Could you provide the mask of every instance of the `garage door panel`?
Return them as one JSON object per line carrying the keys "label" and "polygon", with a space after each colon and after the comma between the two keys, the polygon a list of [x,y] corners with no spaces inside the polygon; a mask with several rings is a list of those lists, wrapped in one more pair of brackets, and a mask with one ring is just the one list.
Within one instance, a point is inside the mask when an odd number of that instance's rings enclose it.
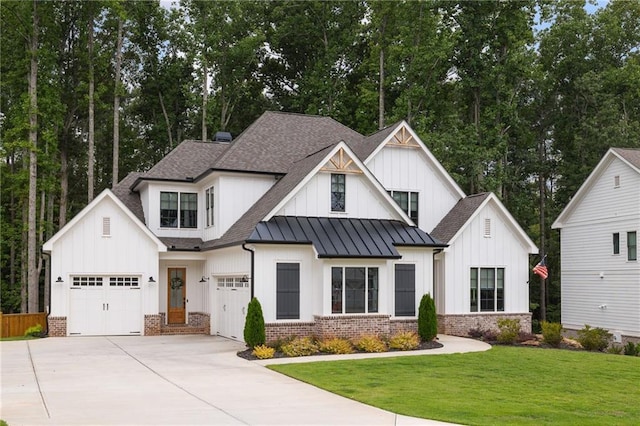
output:
{"label": "garage door panel", "polygon": [[69,325],[69,334],[86,336],[95,335],[140,335],[142,328],[141,291],[138,277],[122,277],[85,276],[81,277],[73,277],[70,292]]}

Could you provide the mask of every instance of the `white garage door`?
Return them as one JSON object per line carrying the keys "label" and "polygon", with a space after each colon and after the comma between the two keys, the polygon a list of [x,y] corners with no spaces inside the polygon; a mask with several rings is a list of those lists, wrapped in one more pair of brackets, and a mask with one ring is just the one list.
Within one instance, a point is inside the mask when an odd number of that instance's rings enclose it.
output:
{"label": "white garage door", "polygon": [[217,280],[216,294],[217,298],[217,334],[226,337],[242,341],[244,340],[244,327],[247,307],[250,300],[249,282],[240,277],[219,277]]}
{"label": "white garage door", "polygon": [[142,327],[141,296],[140,282],[139,277],[131,276],[73,276],[70,291],[70,307],[68,321],[69,335],[140,335]]}

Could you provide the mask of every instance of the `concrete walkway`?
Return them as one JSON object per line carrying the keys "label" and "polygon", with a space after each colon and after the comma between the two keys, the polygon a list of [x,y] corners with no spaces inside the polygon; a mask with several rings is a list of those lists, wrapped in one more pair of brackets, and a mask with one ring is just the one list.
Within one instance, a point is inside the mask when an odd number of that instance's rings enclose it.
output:
{"label": "concrete walkway", "polygon": [[[268,361],[247,361],[236,356],[236,352],[244,348],[243,344],[214,336],[161,336],[157,337],[98,337],[54,338],[0,343],[1,369],[0,417],[11,425],[152,425],[312,425],[376,425],[399,426],[444,424],[438,422],[401,416],[344,398],[284,376],[263,367]],[[404,353],[376,354],[371,356],[422,355],[486,350],[490,346],[477,341],[439,335],[444,347],[439,349]],[[270,360],[274,362],[329,361],[335,356],[320,356],[301,359]]]}

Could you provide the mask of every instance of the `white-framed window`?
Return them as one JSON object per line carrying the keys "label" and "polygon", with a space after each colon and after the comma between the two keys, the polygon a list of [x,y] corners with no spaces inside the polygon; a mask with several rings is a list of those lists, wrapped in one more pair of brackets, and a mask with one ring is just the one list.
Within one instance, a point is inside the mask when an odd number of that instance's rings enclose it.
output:
{"label": "white-framed window", "polygon": [[125,276],[123,277],[109,277],[109,285],[113,287],[115,286],[120,287],[139,287],[139,277],[131,277]]}
{"label": "white-framed window", "polygon": [[379,276],[379,272],[377,267],[331,267],[332,314],[365,313],[378,313]]}
{"label": "white-framed window", "polygon": [[627,261],[637,261],[637,235],[636,231],[627,232]]}
{"label": "white-framed window", "polygon": [[418,224],[418,216],[419,196],[419,192],[404,191],[400,191],[392,190],[388,192],[391,196],[396,202],[403,211],[408,215],[417,226]]}
{"label": "white-framed window", "polygon": [[346,192],[346,174],[331,174],[331,212],[345,212]]}
{"label": "white-framed window", "polygon": [[504,311],[504,268],[484,268],[472,267],[470,270],[470,312],[499,312]]}
{"label": "white-framed window", "polygon": [[205,190],[206,208],[206,227],[214,226],[214,187],[212,186]]}
{"label": "white-framed window", "polygon": [[616,232],[617,233],[613,233],[613,254],[616,255],[620,254],[620,234]]}
{"label": "white-framed window", "polygon": [[249,288],[249,283],[247,279],[246,281],[241,277],[217,277],[217,287],[222,288],[226,288],[230,289],[235,288]]}
{"label": "white-framed window", "polygon": [[168,228],[197,228],[197,193],[160,192],[160,226]]}

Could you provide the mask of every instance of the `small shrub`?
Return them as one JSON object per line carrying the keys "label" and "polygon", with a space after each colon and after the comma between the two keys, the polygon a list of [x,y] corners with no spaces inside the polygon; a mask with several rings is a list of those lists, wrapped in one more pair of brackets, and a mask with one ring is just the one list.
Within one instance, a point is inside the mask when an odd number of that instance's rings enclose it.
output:
{"label": "small shrub", "polygon": [[408,331],[406,332],[400,332],[391,337],[389,341],[388,345],[390,349],[405,350],[413,350],[419,347],[420,343],[420,338],[417,334],[413,332]]}
{"label": "small shrub", "polygon": [[607,348],[607,353],[612,354],[620,355],[622,352],[623,350],[623,346],[614,344]]}
{"label": "small shrub", "polygon": [[497,342],[505,344],[511,344],[515,343],[518,339],[520,330],[520,319],[513,319],[503,318],[499,319],[497,323],[500,330],[497,336]]}
{"label": "small shrub", "polygon": [[282,349],[282,346],[289,343],[297,337],[293,335],[292,336],[282,337],[276,339],[268,342],[266,344],[267,346],[275,348],[277,352],[278,351],[282,352],[281,347]]}
{"label": "small shrub", "polygon": [[482,340],[486,342],[493,342],[497,341],[498,337],[498,333],[492,330],[484,330],[482,336]]}
{"label": "small shrub", "polygon": [[476,328],[470,329],[468,332],[469,337],[478,339],[482,338],[485,332],[486,331],[478,327]]}
{"label": "small shrub", "polygon": [[562,324],[553,322],[541,321],[541,325],[543,338],[543,341],[551,346],[558,347],[562,341]]}
{"label": "small shrub", "polygon": [[42,337],[43,333],[43,329],[41,325],[37,323],[37,325],[29,327],[25,332],[24,335],[26,337]]}
{"label": "small shrub", "polygon": [[273,358],[276,349],[265,345],[259,345],[254,347],[252,354],[258,358],[259,359],[268,359]]}
{"label": "small shrub", "polygon": [[372,353],[386,352],[388,349],[386,343],[381,339],[377,336],[373,335],[363,335],[356,341],[355,345],[357,349],[365,352]]}
{"label": "small shrub", "polygon": [[318,347],[312,338],[308,337],[294,338],[290,343],[282,345],[281,350],[284,354],[290,357],[307,356],[312,355],[318,352]]}
{"label": "small shrub", "polygon": [[329,353],[334,354],[349,354],[355,352],[355,351],[351,342],[345,339],[337,338],[332,338],[321,341],[318,346],[318,347],[321,352]]}
{"label": "small shrub", "polygon": [[588,325],[585,325],[585,327],[577,332],[578,336],[577,340],[585,350],[594,351],[604,351],[609,345],[610,340],[612,336],[607,330],[600,328],[592,328]]}
{"label": "small shrub", "polygon": [[633,356],[638,356],[640,352],[640,344],[636,345],[633,342],[629,341],[624,347],[624,355]]}
{"label": "small shrub", "polygon": [[432,341],[437,335],[437,316],[434,301],[430,294],[424,294],[420,302],[418,316],[418,333],[422,341]]}
{"label": "small shrub", "polygon": [[264,345],[266,340],[266,335],[264,319],[262,309],[258,299],[254,297],[249,303],[244,328],[244,339],[246,344],[251,348],[261,345]]}
{"label": "small shrub", "polygon": [[1,419],[0,420],[0,426],[8,426],[8,423],[5,421]]}

